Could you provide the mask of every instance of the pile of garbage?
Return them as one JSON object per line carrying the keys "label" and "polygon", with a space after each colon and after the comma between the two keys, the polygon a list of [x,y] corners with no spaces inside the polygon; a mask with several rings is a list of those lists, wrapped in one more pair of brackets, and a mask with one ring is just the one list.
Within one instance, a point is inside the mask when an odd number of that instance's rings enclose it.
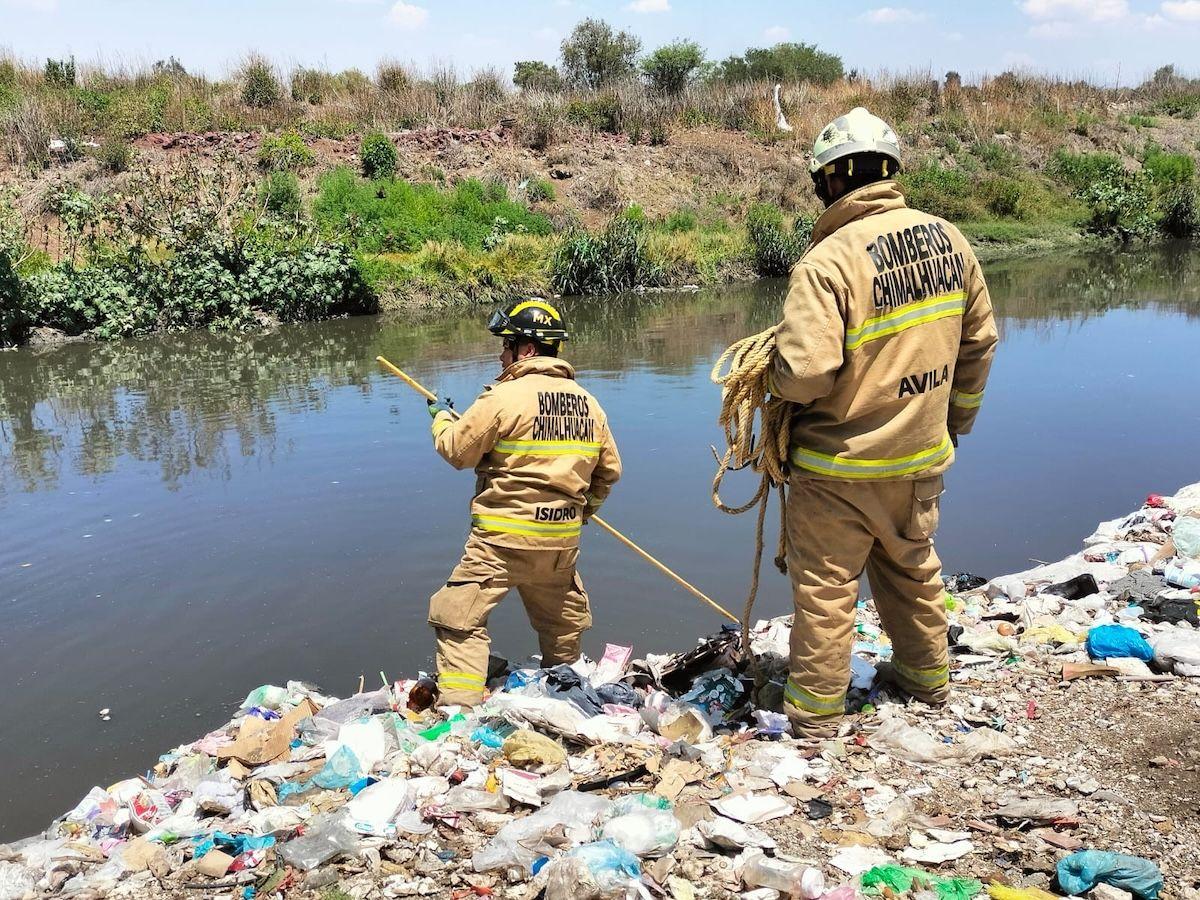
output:
{"label": "pile of garbage", "polygon": [[[843,900],[908,895],[917,900],[1049,900],[1060,893],[1112,900],[1200,897],[1196,811],[1180,793],[1176,809],[1141,796],[1149,779],[1121,771],[1121,748],[1084,744],[1079,734],[1123,710],[1149,710],[1138,728],[1174,720],[1193,733],[1200,692],[1200,489],[1198,483],[1097,528],[1083,551],[1059,562],[989,581],[966,573],[947,578],[954,696],[941,710],[905,702],[876,680],[876,665],[892,653],[869,604],[860,604],[848,714],[838,738],[819,742],[793,740],[781,709],[790,619],[760,620],[750,642],[766,680],[757,691],[735,630],[725,629],[686,652],[633,658],[632,648],[609,645],[600,660],[543,668],[493,659],[487,700],[474,710],[438,706],[429,677],[397,681],[339,700],[302,681],[254,689],[227,725],[164,754],[146,774],[91,791],[40,835],[0,848],[0,898],[190,896],[243,898],[508,897],[516,898],[725,897]],[[1200,744],[1184,756],[1148,760],[1147,765],[1183,778],[1174,788],[1197,800]]]}

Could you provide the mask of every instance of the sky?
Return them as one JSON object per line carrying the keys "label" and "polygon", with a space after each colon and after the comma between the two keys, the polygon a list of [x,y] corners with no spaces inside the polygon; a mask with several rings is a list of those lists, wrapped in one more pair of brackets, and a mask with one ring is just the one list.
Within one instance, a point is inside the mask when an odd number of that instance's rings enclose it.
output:
{"label": "sky", "polygon": [[218,76],[232,70],[248,51],[260,51],[284,67],[301,64],[372,71],[382,58],[424,66],[451,63],[462,73],[493,65],[509,73],[518,59],[556,60],[560,43],[580,19],[595,16],[635,33],[647,50],[681,37],[696,40],[713,60],[781,41],[803,41],[842,56],[846,67],[866,73],[928,71],[937,76],[956,69],[968,80],[1014,68],[1125,86],[1139,82],[1164,63],[1175,63],[1179,71],[1195,76],[1194,49],[1200,34],[1200,0],[891,0],[892,6],[866,0],[775,0],[353,0],[0,0],[0,49],[34,61],[73,54],[80,62],[122,62],[134,66],[175,54],[188,69]]}

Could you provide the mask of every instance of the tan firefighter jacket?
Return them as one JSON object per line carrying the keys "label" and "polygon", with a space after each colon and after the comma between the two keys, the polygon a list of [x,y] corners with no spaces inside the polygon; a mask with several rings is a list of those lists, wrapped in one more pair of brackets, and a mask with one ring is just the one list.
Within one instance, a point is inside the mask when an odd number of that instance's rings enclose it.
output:
{"label": "tan firefighter jacket", "polygon": [[510,548],[569,549],[577,546],[583,521],[599,507],[621,475],[621,463],[605,414],[593,396],[576,382],[573,367],[563,360],[546,357],[533,357],[514,363],[455,421],[449,412],[439,412],[432,425],[436,451],[456,468],[474,467],[477,474],[476,492],[471,504],[472,529],[485,542]]}
{"label": "tan firefighter jacket", "polygon": [[792,272],[769,383],[773,394],[800,405],[793,419],[790,455],[791,469],[813,476],[845,480],[921,478],[941,474],[954,460],[951,436],[969,432],[982,401],[997,335],[988,291],[975,256],[961,233],[945,220],[908,208],[894,181],[883,181],[857,189],[831,205],[815,223],[811,247]]}

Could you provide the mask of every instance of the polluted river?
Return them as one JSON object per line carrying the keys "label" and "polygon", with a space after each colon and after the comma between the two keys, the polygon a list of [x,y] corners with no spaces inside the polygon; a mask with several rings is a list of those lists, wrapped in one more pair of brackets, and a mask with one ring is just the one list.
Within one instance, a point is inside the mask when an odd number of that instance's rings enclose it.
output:
{"label": "polluted river", "polygon": [[[498,371],[498,345],[483,329],[486,311],[423,319],[357,318],[239,336],[198,333],[0,353],[0,722],[0,842],[30,835],[73,806],[89,789],[150,768],[162,752],[225,723],[250,688],[300,678],[344,698],[366,683],[431,669],[433,638],[425,620],[429,594],[443,582],[463,546],[473,479],[448,467],[431,449],[424,401],[374,362],[382,354],[463,409]],[[937,545],[946,571],[999,575],[1073,553],[1097,522],[1136,509],[1149,491],[1170,491],[1195,479],[1200,420],[1194,362],[1200,339],[1200,256],[1188,248],[1168,247],[1134,254],[1106,253],[1003,262],[986,267],[1002,339],[981,417],[948,476]],[[785,283],[762,282],[680,293],[564,301],[575,336],[565,354],[609,414],[626,472],[604,509],[606,518],[729,609],[741,611],[753,549],[753,519],[726,517],[709,500],[719,392],[709,381],[710,365],[727,345],[776,321]],[[595,624],[584,640],[585,653],[598,658],[606,642],[633,645],[635,654],[686,649],[722,621],[602,532],[585,530],[581,570],[592,599]],[[519,660],[537,649],[520,605],[511,597],[491,618],[492,651]],[[783,616],[791,607],[788,586],[766,563],[756,617]],[[749,477],[729,477],[726,497],[753,490]]]}

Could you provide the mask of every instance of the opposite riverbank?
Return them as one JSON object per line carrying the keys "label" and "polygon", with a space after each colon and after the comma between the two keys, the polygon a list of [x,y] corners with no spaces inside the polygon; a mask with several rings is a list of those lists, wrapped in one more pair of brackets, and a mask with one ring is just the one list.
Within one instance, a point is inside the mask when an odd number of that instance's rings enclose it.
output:
{"label": "opposite riverbank", "polygon": [[793,130],[778,128],[770,80],[692,73],[670,93],[630,77],[593,86],[525,82],[515,91],[494,71],[470,78],[382,65],[374,79],[298,68],[286,79],[260,61],[216,82],[167,65],[140,74],[47,65],[44,70],[0,59],[0,301],[0,340],[15,345],[38,333],[105,338],[192,327],[247,331],[267,322],[506,300],[524,294],[609,292],[783,275],[802,251],[819,208],[806,168],[814,130],[853,105],[863,104],[895,123],[907,156],[900,182],[912,205],[957,222],[986,259],[1105,242],[1113,244],[1192,236],[1199,221],[1194,158],[1200,137],[1200,86],[1165,67],[1139,87],[1119,90],[1008,73],[965,86],[956,74],[874,77],[800,68],[782,77],[781,107]]}

